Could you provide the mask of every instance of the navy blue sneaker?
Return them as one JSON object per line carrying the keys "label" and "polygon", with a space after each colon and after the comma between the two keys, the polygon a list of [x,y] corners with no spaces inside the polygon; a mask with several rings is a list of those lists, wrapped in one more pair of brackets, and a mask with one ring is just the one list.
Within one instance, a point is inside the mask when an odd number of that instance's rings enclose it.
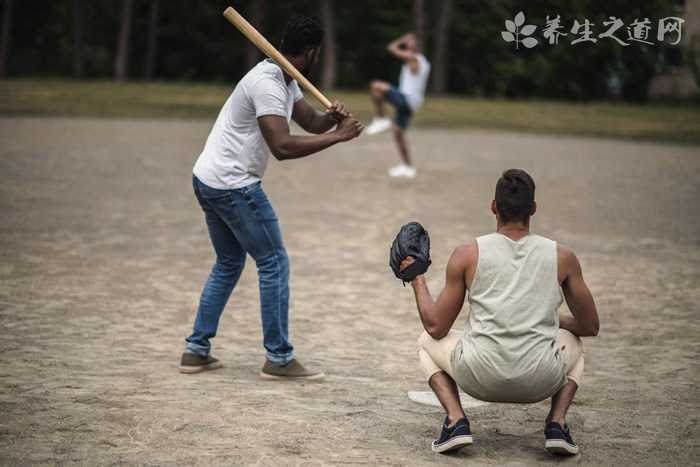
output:
{"label": "navy blue sneaker", "polygon": [[439,453],[445,453],[457,450],[473,443],[473,438],[470,429],[469,421],[466,417],[461,419],[452,427],[448,429],[448,419],[447,416],[442,427],[440,438],[432,442],[432,451]]}
{"label": "navy blue sneaker", "polygon": [[573,455],[578,454],[579,449],[575,442],[572,439],[568,425],[565,425],[563,429],[560,424],[555,422],[549,422],[545,429],[545,449],[549,452],[554,454]]}

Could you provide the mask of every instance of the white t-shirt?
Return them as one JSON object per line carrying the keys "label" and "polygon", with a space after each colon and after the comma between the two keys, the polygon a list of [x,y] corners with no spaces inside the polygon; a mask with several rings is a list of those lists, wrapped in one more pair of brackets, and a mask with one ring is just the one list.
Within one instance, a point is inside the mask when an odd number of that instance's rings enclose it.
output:
{"label": "white t-shirt", "polygon": [[260,62],[241,79],[223,106],[208,137],[204,148],[193,168],[194,175],[207,186],[218,189],[236,189],[260,181],[265,171],[270,154],[269,148],[260,130],[257,118],[266,115],[276,115],[291,119],[294,103],[303,97],[296,81],[292,80],[288,86],[285,82],[283,73],[279,66],[267,58]]}
{"label": "white t-shirt", "polygon": [[417,110],[422,104],[431,66],[425,57],[421,54],[416,54],[416,58],[418,63],[418,69],[415,74],[411,72],[410,67],[408,63],[404,63],[401,69],[399,83],[399,91],[405,95],[409,105],[413,111]]}

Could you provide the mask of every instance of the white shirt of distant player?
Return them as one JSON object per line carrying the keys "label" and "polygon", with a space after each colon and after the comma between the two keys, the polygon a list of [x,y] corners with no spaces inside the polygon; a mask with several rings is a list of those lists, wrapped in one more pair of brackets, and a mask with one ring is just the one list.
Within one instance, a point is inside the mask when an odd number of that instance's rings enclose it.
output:
{"label": "white shirt of distant player", "polygon": [[303,97],[297,82],[293,80],[287,85],[282,71],[279,66],[267,58],[260,62],[241,79],[223,106],[208,137],[204,148],[193,168],[194,175],[207,186],[218,189],[234,189],[241,188],[261,180],[271,153],[259,127],[258,116],[275,115],[291,120],[294,103]]}
{"label": "white shirt of distant player", "polygon": [[416,58],[418,63],[418,68],[417,73],[412,73],[408,63],[404,63],[401,69],[399,83],[399,91],[405,95],[409,105],[413,111],[417,110],[422,104],[431,66],[423,54],[416,54]]}

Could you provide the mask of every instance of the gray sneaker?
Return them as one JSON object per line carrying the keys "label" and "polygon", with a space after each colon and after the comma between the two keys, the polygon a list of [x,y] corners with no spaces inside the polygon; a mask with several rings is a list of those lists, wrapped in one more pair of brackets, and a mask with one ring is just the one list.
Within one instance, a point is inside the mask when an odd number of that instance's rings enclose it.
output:
{"label": "gray sneaker", "polygon": [[181,362],[179,368],[180,373],[190,374],[213,370],[220,368],[224,365],[219,360],[211,356],[204,357],[194,354],[185,352],[182,356]]}
{"label": "gray sneaker", "polygon": [[273,379],[278,380],[282,379],[295,380],[316,380],[321,379],[325,376],[323,372],[316,370],[311,370],[304,367],[300,362],[295,359],[293,359],[286,364],[276,364],[266,360],[261,372],[260,376],[265,379]]}

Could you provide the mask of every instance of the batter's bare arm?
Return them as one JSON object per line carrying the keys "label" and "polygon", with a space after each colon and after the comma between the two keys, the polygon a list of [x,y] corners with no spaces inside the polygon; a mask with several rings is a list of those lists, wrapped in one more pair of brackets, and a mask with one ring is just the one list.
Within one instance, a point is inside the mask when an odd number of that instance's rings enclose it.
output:
{"label": "batter's bare arm", "polygon": [[560,328],[565,329],[580,337],[595,336],[599,333],[599,319],[596,306],[592,295],[583,278],[582,271],[579,261],[574,252],[565,246],[558,245],[558,265],[562,290],[571,314],[561,312],[559,318]]}
{"label": "batter's bare arm", "polygon": [[319,112],[304,99],[299,99],[294,105],[292,117],[294,121],[302,127],[306,131],[310,133],[319,134],[324,133],[330,130],[342,120],[350,115],[343,104],[337,100],[333,102],[332,106],[324,112]]}
{"label": "batter's bare arm", "polygon": [[445,287],[435,301],[432,299],[424,276],[418,276],[411,283],[415,295],[418,311],[425,330],[435,339],[440,339],[447,335],[454,322],[461,310],[466,296],[466,289],[465,273],[470,257],[469,247],[458,247],[453,253],[447,265]]}
{"label": "batter's bare arm", "polygon": [[272,115],[258,117],[258,122],[262,133],[273,155],[279,160],[284,160],[300,158],[313,154],[340,142],[346,141],[358,137],[364,127],[356,120],[352,118],[347,118],[341,122],[335,130],[331,132],[312,136],[290,134],[288,123],[284,117]]}

